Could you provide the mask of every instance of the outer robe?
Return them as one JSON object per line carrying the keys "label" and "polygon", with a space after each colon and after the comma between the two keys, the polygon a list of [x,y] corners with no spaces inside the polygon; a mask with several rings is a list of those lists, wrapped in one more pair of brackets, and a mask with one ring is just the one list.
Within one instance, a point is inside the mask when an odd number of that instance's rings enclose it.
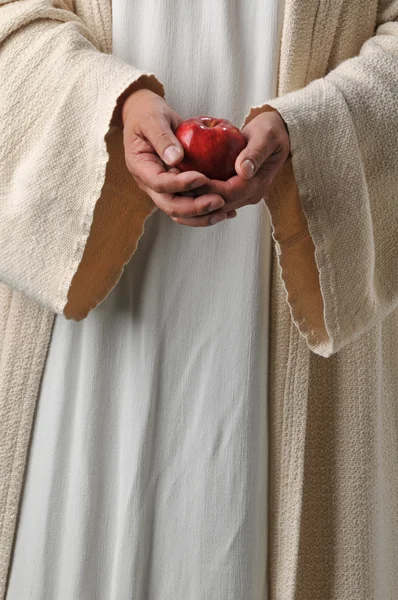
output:
{"label": "outer robe", "polygon": [[[287,0],[281,54],[278,97],[250,111],[246,122],[262,110],[278,109],[289,128],[292,155],[276,177],[268,201],[275,243],[272,285],[269,412],[270,418],[270,446],[269,575],[271,599],[383,600],[398,597],[398,469],[397,349],[398,341],[398,269],[396,233],[398,222],[398,1],[388,0]],[[136,187],[124,164],[118,99],[142,84],[163,95],[165,90],[152,74],[144,74],[110,55],[111,47],[111,14],[109,0],[22,0],[0,2],[1,129],[0,134],[0,441],[0,590],[5,590],[34,410],[55,312],[80,321],[112,290],[141,237],[145,221],[157,207]]]}
{"label": "outer robe", "polygon": [[[266,205],[261,202],[239,211],[239,217],[216,227],[182,227],[159,209],[148,219],[136,250],[118,282],[104,301],[79,322],[56,315],[39,393],[20,508],[6,600],[206,600],[214,598],[233,600],[266,600],[268,443],[267,436],[267,384],[271,227]],[[240,4],[225,0],[201,0],[187,4],[178,0],[163,0],[154,4],[145,0],[112,0],[112,54],[145,71],[152,70],[168,91],[168,102],[183,119],[196,114],[220,115],[240,125],[250,107],[276,94],[284,0],[250,0],[244,15]]]}

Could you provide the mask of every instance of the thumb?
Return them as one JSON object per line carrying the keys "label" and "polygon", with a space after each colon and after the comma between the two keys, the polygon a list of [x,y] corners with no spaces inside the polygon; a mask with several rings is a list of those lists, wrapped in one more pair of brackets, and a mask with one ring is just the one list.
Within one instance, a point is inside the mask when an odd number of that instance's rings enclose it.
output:
{"label": "thumb", "polygon": [[148,120],[142,130],[143,133],[148,140],[165,163],[171,166],[179,163],[183,159],[184,153],[183,148],[173,133],[169,121],[164,117],[156,117],[158,118]]}
{"label": "thumb", "polygon": [[248,138],[248,142],[246,146],[238,156],[235,162],[235,169],[238,174],[245,179],[249,179],[255,175],[255,174],[265,161],[276,149],[274,141],[269,137],[264,135],[260,128],[254,128],[249,132],[247,132]]}

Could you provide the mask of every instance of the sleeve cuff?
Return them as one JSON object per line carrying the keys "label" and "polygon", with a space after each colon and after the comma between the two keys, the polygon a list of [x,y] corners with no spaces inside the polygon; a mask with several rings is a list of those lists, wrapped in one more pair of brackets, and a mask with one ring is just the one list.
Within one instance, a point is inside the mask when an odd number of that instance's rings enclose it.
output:
{"label": "sleeve cuff", "polygon": [[146,220],[157,208],[149,196],[140,189],[127,169],[124,160],[123,133],[119,127],[111,127],[106,137],[109,159],[106,169],[105,181],[99,198],[96,204],[89,234],[80,263],[72,279],[63,313],[66,318],[79,321],[85,318],[91,310],[104,300],[120,279],[125,265],[130,260],[136,249],[140,238],[143,234]]}
{"label": "sleeve cuff", "polygon": [[[132,256],[144,231],[145,221],[157,208],[149,196],[138,187],[126,166],[124,157],[123,128],[121,113],[123,102],[127,96],[137,89],[146,88],[164,97],[164,86],[151,74],[142,74],[137,80],[132,82],[119,96],[113,110],[109,128],[105,138],[108,160],[102,189],[94,209],[91,225],[89,225],[91,213],[87,213],[86,227],[82,233],[82,243],[84,250],[69,287],[66,305],[63,310],[63,315],[68,319],[79,321],[85,318],[90,311],[103,301],[118,282],[125,266]],[[90,227],[88,238],[86,231]],[[87,240],[84,245],[84,236]]]}
{"label": "sleeve cuff", "polygon": [[[91,41],[82,34],[83,24],[68,11],[41,12],[36,6],[31,15],[21,6],[15,17],[25,20],[2,45],[2,68],[7,85],[2,86],[0,105],[6,109],[0,134],[0,146],[7,149],[5,161],[0,161],[0,195],[1,199],[0,240],[0,276],[3,283],[24,293],[27,297],[53,312],[78,320],[82,318],[106,296],[118,280],[125,264],[131,256],[143,231],[145,219],[157,208],[151,199],[139,189],[124,163],[123,131],[120,125],[120,111],[123,97],[138,88],[145,87],[164,97],[164,88],[152,73],[145,73],[114,55],[100,52]],[[15,111],[15,105],[22,102],[26,110]],[[16,19],[9,19],[11,31]]]}
{"label": "sleeve cuff", "polygon": [[[278,260],[287,300],[293,320],[311,350],[320,356],[329,357],[358,336],[358,332],[368,327],[374,311],[370,292],[371,282],[364,276],[359,276],[367,259],[371,265],[372,257],[368,242],[371,237],[371,224],[368,211],[361,204],[366,196],[366,186],[357,152],[357,142],[347,106],[340,92],[334,84],[324,79],[318,79],[304,88],[251,109],[244,122],[244,126],[260,113],[277,109],[286,125],[290,134],[291,155],[277,175],[266,203],[269,210]],[[352,161],[348,165],[346,148],[352,148]],[[361,253],[354,250],[353,238],[361,249]],[[363,248],[368,248],[369,255],[364,257]]]}

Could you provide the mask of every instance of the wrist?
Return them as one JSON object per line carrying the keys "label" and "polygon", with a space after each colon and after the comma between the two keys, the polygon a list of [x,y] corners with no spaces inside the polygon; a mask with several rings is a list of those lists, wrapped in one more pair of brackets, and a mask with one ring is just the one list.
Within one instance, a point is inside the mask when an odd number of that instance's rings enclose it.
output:
{"label": "wrist", "polygon": [[[275,113],[279,118],[287,132],[288,132],[288,128],[287,125],[279,111],[275,108],[269,105],[267,105],[267,113]],[[265,114],[264,112],[263,114]]]}
{"label": "wrist", "polygon": [[[145,92],[152,95],[158,95],[146,88],[131,89],[133,88],[130,85],[118,98],[113,113],[111,120],[111,126],[115,126],[123,129],[126,120],[126,116],[128,112],[131,102],[130,98],[134,96],[140,92]],[[126,107],[124,106],[128,103]]]}
{"label": "wrist", "polygon": [[289,152],[288,156],[292,155],[291,154],[290,143],[290,136],[287,124],[280,113],[276,108],[272,107],[269,108],[271,108],[271,112],[274,112],[279,118],[279,120],[283,127],[287,136],[288,144],[289,148]]}
{"label": "wrist", "polygon": [[287,133],[289,134],[289,132],[287,124],[280,113],[278,112],[280,111],[276,111],[280,118],[285,128]]}
{"label": "wrist", "polygon": [[136,101],[144,102],[154,96],[158,95],[146,88],[139,88],[127,94],[125,98],[122,100],[121,109],[121,121],[124,128],[125,123],[134,103],[138,102]]}

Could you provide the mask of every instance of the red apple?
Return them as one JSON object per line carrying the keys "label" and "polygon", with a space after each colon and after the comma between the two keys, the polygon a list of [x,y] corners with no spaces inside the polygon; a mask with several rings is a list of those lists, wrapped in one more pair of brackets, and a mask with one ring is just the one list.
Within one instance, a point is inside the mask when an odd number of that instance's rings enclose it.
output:
{"label": "red apple", "polygon": [[246,145],[246,141],[240,130],[227,120],[205,116],[198,116],[182,122],[175,131],[175,135],[183,147],[184,151],[184,159],[175,166],[182,171],[198,171],[211,179],[226,180],[236,174],[234,166],[237,157]]}

